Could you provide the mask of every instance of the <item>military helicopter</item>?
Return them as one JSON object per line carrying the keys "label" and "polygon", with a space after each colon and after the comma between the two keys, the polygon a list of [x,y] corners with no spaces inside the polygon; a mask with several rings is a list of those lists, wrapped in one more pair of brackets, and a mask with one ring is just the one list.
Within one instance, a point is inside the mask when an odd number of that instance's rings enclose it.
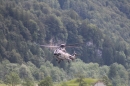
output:
{"label": "military helicopter", "polygon": [[58,62],[59,63],[64,60],[67,60],[69,62],[74,60],[75,58],[76,60],[76,55],[77,55],[74,50],[74,53],[72,55],[65,51],[67,50],[64,48],[69,47],[75,47],[72,45],[61,44],[60,46],[54,46],[44,45],[40,45],[40,46],[52,48],[56,48],[53,53],[54,56],[52,56],[56,58],[56,62],[57,60]]}

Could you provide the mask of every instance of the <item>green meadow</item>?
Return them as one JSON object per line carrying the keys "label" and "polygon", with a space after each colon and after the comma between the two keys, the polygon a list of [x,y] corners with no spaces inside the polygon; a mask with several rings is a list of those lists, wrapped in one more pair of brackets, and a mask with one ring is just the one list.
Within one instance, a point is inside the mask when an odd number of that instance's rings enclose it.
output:
{"label": "green meadow", "polygon": [[6,86],[8,85],[3,84],[0,84],[0,86]]}
{"label": "green meadow", "polygon": [[[77,82],[77,79],[75,79],[65,82],[63,82],[58,84],[57,82],[54,86],[79,86],[79,82]],[[90,86],[98,81],[98,79],[86,78],[84,79],[83,80],[85,84],[85,85]]]}
{"label": "green meadow", "polygon": [[[54,82],[54,86],[79,86],[79,82],[77,82],[77,79],[73,79],[65,82],[55,83]],[[90,86],[98,81],[98,79],[86,78],[84,79],[83,80],[85,84],[85,85]],[[8,85],[2,84],[0,84],[0,86],[6,86]]]}

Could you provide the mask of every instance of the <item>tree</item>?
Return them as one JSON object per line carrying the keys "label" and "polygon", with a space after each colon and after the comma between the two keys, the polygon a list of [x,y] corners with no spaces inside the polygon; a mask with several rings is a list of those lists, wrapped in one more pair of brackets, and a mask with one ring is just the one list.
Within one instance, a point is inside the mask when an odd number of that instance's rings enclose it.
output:
{"label": "tree", "polygon": [[7,76],[6,74],[5,81],[6,84],[11,84],[11,86],[15,86],[19,84],[20,82],[20,78],[17,73],[13,72],[9,73]]}
{"label": "tree", "polygon": [[11,53],[10,51],[10,56],[9,60],[12,62],[17,63],[15,62],[20,63],[22,62],[22,60],[21,55],[14,49],[12,49]]}
{"label": "tree", "polygon": [[125,67],[120,64],[114,63],[110,66],[109,77],[112,81],[113,86],[127,86],[129,78],[128,72],[126,71]]}
{"label": "tree", "polygon": [[39,83],[38,86],[53,86],[53,83],[51,77],[47,77]]}
{"label": "tree", "polygon": [[64,2],[68,0],[58,0],[61,8],[63,9]]}
{"label": "tree", "polygon": [[100,75],[99,77],[103,77],[108,75],[109,71],[109,66],[103,65],[105,66],[100,67],[99,69],[100,73],[99,71]]}
{"label": "tree", "polygon": [[[55,37],[63,39],[64,38],[64,39],[68,37],[66,37],[66,31],[67,32],[63,25],[63,24],[60,18],[53,14],[49,15],[48,14],[44,20],[46,29],[46,39],[49,40],[53,37],[54,38]],[[61,37],[63,34],[65,37]],[[62,35],[59,34],[63,33],[62,34]]]}
{"label": "tree", "polygon": [[108,77],[107,76],[103,76],[102,80],[106,86],[112,86],[112,84]]}
{"label": "tree", "polygon": [[105,65],[109,65],[113,63],[114,62],[115,48],[114,44],[110,38],[109,37],[105,37],[103,44],[103,48],[102,52],[103,50],[102,54]]}
{"label": "tree", "polygon": [[29,27],[28,27],[30,31],[31,35],[32,33],[33,40],[37,41],[38,37],[39,26],[38,26],[37,22],[33,21],[35,20],[30,19],[28,23],[29,23]]}
{"label": "tree", "polygon": [[120,64],[125,65],[126,63],[126,57],[123,51],[119,51],[121,52],[117,51],[115,57],[116,62]]}
{"label": "tree", "polygon": [[77,78],[77,82],[79,82],[79,86],[85,86],[86,84],[84,80],[83,79],[85,78],[84,75],[79,73],[78,75],[77,73],[78,80]]}
{"label": "tree", "polygon": [[27,78],[31,80],[33,80],[33,78],[31,74],[31,72],[27,66],[23,64],[22,64],[20,68],[19,69],[20,73],[19,71],[20,78],[24,79],[28,79]]}
{"label": "tree", "polygon": [[33,80],[32,82],[30,79],[25,79],[25,82],[21,85],[24,86],[34,86]]}

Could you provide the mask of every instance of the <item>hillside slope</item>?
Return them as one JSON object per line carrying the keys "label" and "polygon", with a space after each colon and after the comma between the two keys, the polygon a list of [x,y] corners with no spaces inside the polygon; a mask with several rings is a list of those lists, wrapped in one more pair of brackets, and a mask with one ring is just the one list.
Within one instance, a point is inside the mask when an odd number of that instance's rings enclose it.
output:
{"label": "hillside slope", "polygon": [[[27,62],[28,61],[32,61],[33,63],[38,65],[36,61],[37,61],[37,57],[46,59],[51,60],[47,53],[51,52],[46,49],[42,49],[34,44],[36,43],[41,44],[47,44],[53,39],[54,44],[67,43],[67,44],[84,43],[84,45],[80,45],[81,48],[72,49],[68,49],[71,54],[74,50],[78,52],[80,56],[79,58],[86,62],[97,62],[102,65],[104,64],[109,65],[115,62],[117,62],[126,66],[125,62],[130,59],[129,54],[130,49],[129,46],[129,33],[130,35],[129,27],[130,29],[129,21],[130,23],[129,16],[129,1],[98,1],[100,2],[94,1],[77,1],[72,0],[68,1],[60,1],[54,0],[53,2],[49,2],[45,0],[44,1],[40,0],[39,1],[31,0],[23,1],[25,0],[19,1],[14,0],[10,1],[6,1],[1,1],[0,12],[1,22],[0,20],[1,30],[0,29],[1,37],[0,45],[1,55],[1,59],[5,58],[9,60],[14,63],[19,63],[23,61]],[[123,7],[122,4],[127,4]],[[124,11],[125,7],[128,9]],[[93,45],[86,45],[90,43]]]}
{"label": "hillside slope", "polygon": [[[29,78],[37,80],[43,79],[44,78],[39,76],[52,76],[53,81],[58,81],[66,79],[71,79],[75,77],[74,74],[79,73],[77,72],[85,73],[86,77],[90,77],[101,78],[103,74],[108,76],[113,81],[114,86],[115,86],[123,82],[127,83],[128,81],[130,69],[130,23],[130,1],[128,0],[84,0],[1,0],[0,3],[0,55],[1,67],[0,65],[1,73],[1,78],[2,80],[6,77],[2,76],[8,74],[12,70],[14,70],[21,73],[21,78],[26,78],[25,74],[27,73]],[[67,48],[67,50],[70,54],[75,51],[78,55],[77,60],[69,64],[64,61],[59,65],[53,57],[53,53],[50,49],[38,46],[38,44],[51,44],[58,45],[62,43],[71,44],[79,43],[78,48]],[[121,79],[123,75],[123,81]],[[18,70],[23,70],[22,72]],[[114,82],[117,82],[116,85]],[[119,80],[117,79],[119,76]]]}

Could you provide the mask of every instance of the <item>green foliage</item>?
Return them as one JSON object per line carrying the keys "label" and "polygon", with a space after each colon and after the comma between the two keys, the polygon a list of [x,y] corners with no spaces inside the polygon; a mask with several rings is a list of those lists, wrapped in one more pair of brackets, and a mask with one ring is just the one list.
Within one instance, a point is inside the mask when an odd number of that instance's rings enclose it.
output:
{"label": "green foliage", "polygon": [[84,79],[84,75],[78,75],[78,79],[76,80],[79,84],[79,86],[84,86],[88,83],[85,83]]}
{"label": "green foliage", "polygon": [[51,77],[46,77],[45,79],[40,82],[39,82],[38,86],[53,86],[53,83]]}
{"label": "green foliage", "polygon": [[6,75],[5,82],[6,84],[10,85],[11,83],[11,86],[15,86],[20,83],[20,78],[17,73],[13,72],[9,73],[9,75]]}
{"label": "green foliage", "polygon": [[[87,86],[85,85],[90,86],[91,86],[91,85],[99,80],[95,79],[89,78],[85,78],[83,79],[84,83],[88,83],[83,85]],[[66,82],[65,82],[67,86],[79,86],[79,82],[77,82],[77,79],[73,79],[71,80],[70,80]]]}
{"label": "green foliage", "polygon": [[66,75],[65,71],[62,69],[60,69],[54,66],[49,62],[44,63],[40,68],[40,72],[41,70],[43,72],[45,77],[50,76],[52,77],[50,78],[54,79],[52,80],[56,82],[59,81],[65,80],[67,78]]}
{"label": "green foliage", "polygon": [[77,59],[75,63],[74,61],[69,68],[68,72],[70,73],[68,75],[72,77],[74,77],[78,74],[83,74],[85,78],[86,77],[90,77],[97,78],[99,77],[99,64],[95,63],[86,64],[81,61]]}
{"label": "green foliage", "polygon": [[[130,20],[130,0],[101,0],[97,1],[85,0],[1,0],[0,3],[0,59],[1,63],[0,68],[0,79],[4,81],[4,75],[8,74],[10,71],[14,71],[19,74],[21,79],[25,79],[28,78],[32,80],[41,80],[47,76],[52,76],[52,81],[60,81],[70,79],[75,77],[75,74],[79,72],[85,74],[85,77],[89,77],[100,78],[104,75],[109,75],[109,77],[112,81],[112,83],[116,86],[118,82],[124,82],[121,79],[122,75],[125,79],[129,78],[125,76],[127,74],[127,70],[130,66],[130,34],[129,24]],[[54,39],[54,45],[65,43],[70,44],[81,43],[80,48],[76,48],[66,49],[70,53],[74,51],[74,50],[80,55],[76,57],[82,60],[77,60],[71,64],[67,64],[66,62],[61,63],[60,65],[56,63],[52,57],[52,52],[48,49],[43,48],[38,46],[37,44],[49,44],[50,39]],[[113,64],[113,63],[117,62],[123,66]],[[98,65],[108,65],[101,67]],[[84,64],[89,62],[90,64]],[[128,80],[125,80],[126,84]],[[121,71],[121,69],[125,71]],[[121,74],[125,74],[124,76]],[[111,69],[116,68],[113,70]],[[115,71],[120,70],[117,72]],[[90,62],[95,62],[91,63]]]}
{"label": "green foliage", "polygon": [[[110,67],[109,76],[112,81],[112,84],[115,86],[119,86],[126,85],[128,82],[128,77],[129,79],[128,74],[128,73],[125,68],[121,65],[116,63],[112,64]],[[122,79],[121,80],[121,78],[122,78]]]}
{"label": "green foliage", "polygon": [[26,65],[22,64],[20,68],[19,69],[19,74],[21,79],[27,79],[27,78],[31,80],[33,80],[33,79],[32,75],[30,71]]}
{"label": "green foliage", "polygon": [[112,84],[108,77],[107,76],[103,76],[102,80],[106,86],[112,86]]}
{"label": "green foliage", "polygon": [[68,86],[66,82],[63,82],[61,86]]}
{"label": "green foliage", "polygon": [[109,66],[105,66],[107,65],[101,67],[99,68],[100,72],[99,76],[100,75],[99,77],[101,78],[108,75],[109,74],[109,70],[110,70]]}
{"label": "green foliage", "polygon": [[21,86],[34,86],[34,82],[29,79],[25,79],[25,82],[21,84],[23,85]]}
{"label": "green foliage", "polygon": [[[18,1],[12,0],[14,1],[9,1],[10,3],[6,2],[9,0],[5,1],[1,1],[0,11],[0,16],[1,22],[0,20],[1,31],[1,35],[0,37],[5,40],[3,42],[1,39],[1,44],[2,46],[0,47],[2,52],[1,57],[2,57],[6,58],[12,62],[19,63],[22,61],[26,62],[31,60],[35,65],[40,66],[37,60],[35,63],[37,56],[41,56],[42,55],[38,55],[37,48],[35,52],[32,50],[36,47],[30,43],[34,41],[40,44],[44,43],[48,43],[50,39],[54,38],[55,40],[53,41],[57,42],[58,40],[63,41],[67,43],[80,43],[92,41],[93,42],[93,46],[89,49],[82,46],[82,49],[78,49],[76,50],[81,52],[79,53],[81,54],[80,58],[86,62],[97,62],[102,65],[104,64],[109,65],[115,62],[122,63],[120,64],[126,65],[125,60],[128,55],[129,39],[129,28],[128,30],[129,25],[128,23],[129,19],[127,19],[126,20],[126,16],[129,18],[129,14],[128,16],[129,10],[129,6],[128,4],[124,6],[123,4],[127,3],[129,1],[124,1],[118,2],[118,0],[116,1],[103,1],[95,2],[82,0],[81,2],[78,0],[77,1],[73,0],[69,1],[67,0],[63,1],[55,0],[51,0],[47,1],[47,0]],[[102,54],[99,59],[99,57],[96,53],[96,50],[102,50]],[[30,53],[30,47],[27,46],[30,45],[34,47],[32,48]],[[120,19],[120,15],[127,15],[121,18]],[[100,4],[105,7],[104,8],[103,10],[102,7],[98,4]],[[114,8],[119,8],[119,10],[118,11]],[[120,21],[125,23],[126,24],[120,23],[119,23]],[[63,9],[59,10],[60,6]],[[128,9],[124,12],[123,9]],[[51,57],[48,55],[44,56],[47,57]],[[112,2],[114,5],[116,6],[112,6]],[[109,10],[109,6],[111,7]],[[45,51],[41,51],[41,53],[43,52]],[[112,23],[115,22],[116,24]],[[122,54],[119,53],[122,52]],[[117,13],[119,14],[118,16]],[[117,45],[115,44],[118,43]]]}

